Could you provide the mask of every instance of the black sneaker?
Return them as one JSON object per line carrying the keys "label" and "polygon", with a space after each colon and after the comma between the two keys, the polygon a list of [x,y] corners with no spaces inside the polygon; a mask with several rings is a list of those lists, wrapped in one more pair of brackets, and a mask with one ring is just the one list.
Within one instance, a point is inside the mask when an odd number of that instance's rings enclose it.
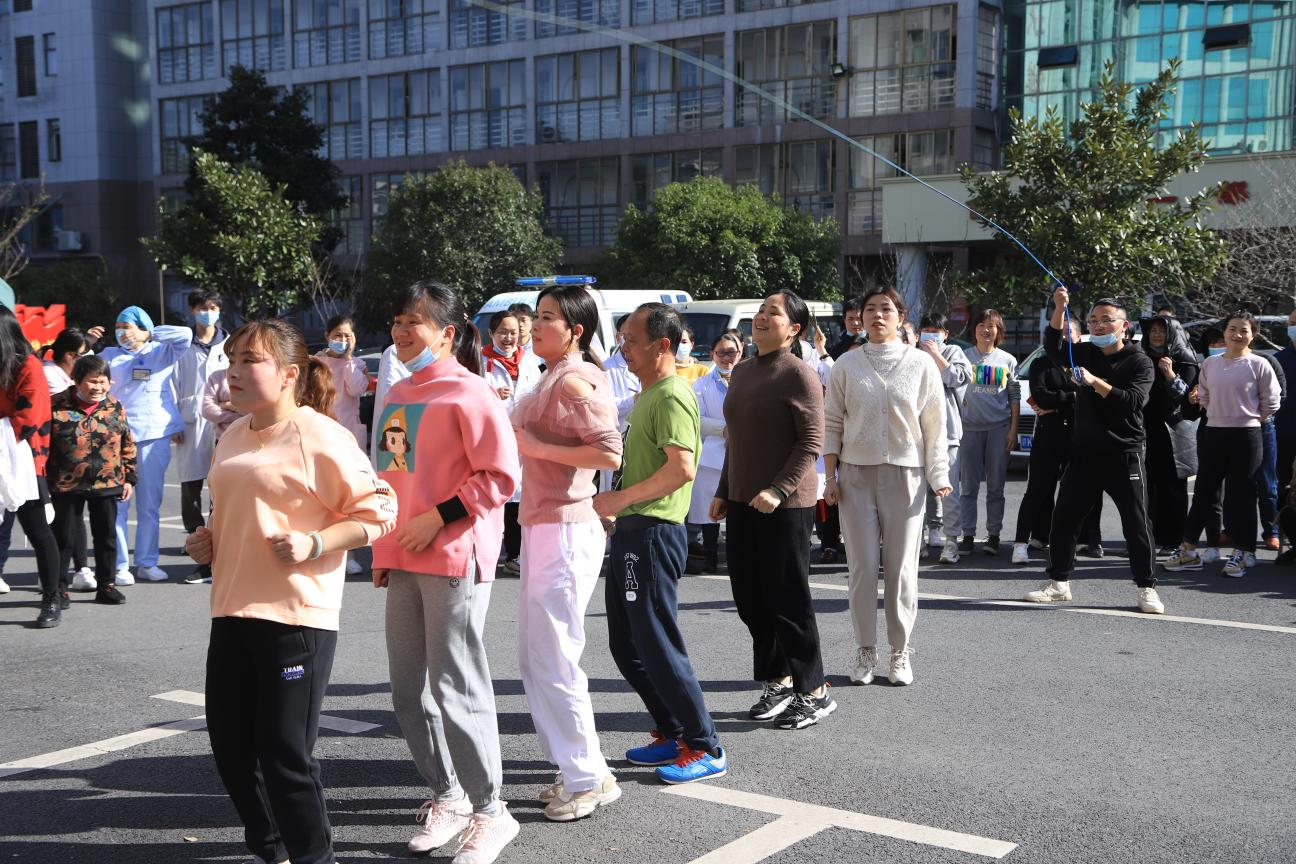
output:
{"label": "black sneaker", "polygon": [[1077,554],[1087,558],[1097,559],[1101,559],[1105,557],[1105,551],[1100,544],[1089,545],[1087,544],[1077,548]]}
{"label": "black sneaker", "polygon": [[821,549],[820,560],[820,564],[831,564],[836,563],[839,557],[839,550],[831,546],[826,546]]}
{"label": "black sneaker", "polygon": [[795,695],[792,687],[778,683],[766,683],[760,698],[749,710],[749,716],[755,720],[769,720],[777,717],[784,713],[792,702]]}
{"label": "black sneaker", "polygon": [[837,706],[826,688],[822,697],[816,697],[810,694],[798,694],[776,724],[779,729],[796,730],[817,724],[821,718],[826,717],[835,711]]}
{"label": "black sneaker", "polygon": [[61,620],[61,612],[59,600],[57,596],[42,601],[41,611],[35,623],[36,628],[41,629],[46,629],[57,627]]}
{"label": "black sneaker", "polygon": [[60,589],[58,597],[59,607],[61,611],[64,611],[70,609],[71,603],[68,591]]}
{"label": "black sneaker", "polygon": [[972,552],[974,547],[974,538],[968,534],[961,539],[958,545],[959,552],[964,554]]}
{"label": "black sneaker", "polygon": [[98,588],[95,595],[94,602],[107,605],[119,605],[126,602],[126,597],[112,584]]}
{"label": "black sneaker", "polygon": [[1000,539],[999,535],[989,535],[982,547],[982,551],[988,555],[997,555],[1000,550]]}

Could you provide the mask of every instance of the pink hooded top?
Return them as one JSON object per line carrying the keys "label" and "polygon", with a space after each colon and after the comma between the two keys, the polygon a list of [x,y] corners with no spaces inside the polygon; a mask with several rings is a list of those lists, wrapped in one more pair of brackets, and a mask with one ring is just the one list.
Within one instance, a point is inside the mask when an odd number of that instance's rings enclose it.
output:
{"label": "pink hooded top", "polygon": [[[567,446],[589,445],[618,455],[622,454],[622,442],[618,428],[618,415],[608,377],[601,369],[571,353],[545,374],[536,390],[522,397],[512,412],[512,425],[526,430],[545,443]],[[519,519],[521,525],[599,521],[592,502],[594,491],[594,469],[580,469],[547,460],[523,457],[523,466],[527,481],[522,494]],[[590,383],[594,390],[588,397],[574,397],[565,392],[562,384],[569,376]]]}
{"label": "pink hooded top", "polygon": [[333,376],[333,382],[336,394],[333,412],[338,422],[354,434],[360,447],[366,450],[368,445],[368,433],[360,418],[360,398],[366,393],[368,385],[368,374],[364,361],[354,357],[349,359],[331,356],[326,353],[322,353],[317,356],[328,366]]}
{"label": "pink hooded top", "polygon": [[[379,421],[377,463],[380,477],[396,491],[400,514],[394,531],[373,544],[373,567],[464,579],[475,568],[481,581],[492,581],[502,542],[504,505],[514,493],[520,474],[516,439],[501,400],[484,379],[468,370],[452,357],[447,357],[391,386]],[[435,508],[446,522],[428,547],[417,553],[404,550],[395,538],[411,519]]]}

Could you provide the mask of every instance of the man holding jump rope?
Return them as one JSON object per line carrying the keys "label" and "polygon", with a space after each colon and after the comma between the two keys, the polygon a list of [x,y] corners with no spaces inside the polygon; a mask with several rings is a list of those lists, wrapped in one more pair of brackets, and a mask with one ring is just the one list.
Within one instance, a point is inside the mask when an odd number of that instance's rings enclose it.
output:
{"label": "man holding jump rope", "polygon": [[1165,610],[1155,588],[1155,554],[1147,512],[1144,463],[1145,434],[1142,412],[1155,379],[1155,369],[1149,356],[1127,340],[1130,323],[1124,305],[1115,299],[1098,299],[1088,317],[1089,343],[1072,343],[1065,337],[1070,291],[1061,286],[1053,292],[1054,310],[1044,338],[1045,353],[1064,368],[1070,368],[1080,388],[1075,405],[1075,424],[1070,458],[1062,478],[1050,530],[1051,564],[1047,571],[1050,578],[1025,596],[1026,601],[1045,603],[1071,600],[1070,578],[1074,570],[1076,541],[1086,516],[1105,491],[1115,504],[1120,515],[1132,573],[1138,589],[1138,607],[1143,613],[1160,614]]}

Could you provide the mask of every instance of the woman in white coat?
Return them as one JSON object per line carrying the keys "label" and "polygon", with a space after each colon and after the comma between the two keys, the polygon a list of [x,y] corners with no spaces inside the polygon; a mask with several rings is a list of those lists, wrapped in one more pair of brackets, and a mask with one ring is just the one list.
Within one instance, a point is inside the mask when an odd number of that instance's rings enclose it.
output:
{"label": "woman in white coat", "polygon": [[[491,342],[483,348],[483,375],[504,403],[506,409],[510,414],[521,398],[535,390],[539,386],[542,373],[539,360],[533,354],[520,348],[522,328],[521,314],[510,309],[495,313],[489,323]],[[521,530],[519,515],[522,488],[520,482],[513,497],[505,506],[503,568],[510,573],[520,573]]]}
{"label": "woman in white coat", "polygon": [[725,422],[723,408],[733,368],[742,357],[742,344],[735,335],[725,332],[712,343],[711,354],[714,365],[710,372],[695,382],[693,388],[698,400],[703,442],[692,490],[687,522],[691,533],[700,528],[702,543],[702,562],[699,567],[692,549],[685,573],[715,573],[718,565],[719,523],[711,521],[709,514],[711,502],[718,486],[725,455]]}

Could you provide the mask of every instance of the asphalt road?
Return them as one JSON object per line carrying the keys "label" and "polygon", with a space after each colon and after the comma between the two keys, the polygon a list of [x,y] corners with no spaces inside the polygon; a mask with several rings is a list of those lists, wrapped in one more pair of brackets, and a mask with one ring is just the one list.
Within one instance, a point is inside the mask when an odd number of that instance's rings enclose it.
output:
{"label": "asphalt road", "polygon": [[[750,644],[724,578],[688,578],[681,587],[681,623],[732,764],[730,776],[696,789],[706,801],[666,793],[649,772],[619,761],[626,748],[643,742],[650,722],[608,656],[601,590],[590,607],[586,660],[604,752],[614,758],[625,793],[619,802],[576,824],[547,824],[533,795],[553,777],[536,744],[515,660],[517,580],[495,582],[488,631],[503,747],[506,796],[524,828],[500,862],[631,862],[685,864],[735,842],[705,862],[975,862],[991,858],[933,845],[936,829],[1016,844],[1003,859],[1014,862],[1291,862],[1296,854],[1296,759],[1290,742],[1296,706],[1296,612],[1296,571],[1263,563],[1242,580],[1221,580],[1215,566],[1199,574],[1166,574],[1161,591],[1169,614],[1207,622],[1104,613],[1135,609],[1135,592],[1121,557],[1081,563],[1071,610],[986,603],[1016,599],[1042,577],[1042,562],[1013,568],[1006,547],[996,560],[976,552],[956,566],[922,570],[914,687],[850,686],[846,678],[854,652],[841,567],[814,567],[819,625],[839,711],[817,727],[790,733],[751,722]],[[152,697],[171,691],[202,692],[209,586],[186,586],[175,489],[168,490],[163,564],[176,581],[130,587],[125,607],[99,607],[80,594],[57,630],[37,631],[34,564],[18,530],[6,578],[15,590],[0,598],[0,765],[199,717],[202,708]],[[0,859],[27,862],[178,862],[246,859],[239,824],[214,771],[205,733],[173,731],[168,738],[124,741],[65,755],[61,765],[0,777]],[[340,861],[402,858],[423,791],[389,707],[381,593],[362,575],[347,585],[339,649],[324,713],[379,726],[356,734],[325,730],[318,744]],[[841,827],[842,816],[814,808],[753,835],[794,802],[900,821],[901,840],[869,821],[864,831]],[[735,805],[736,792],[783,799],[760,810]],[[1109,550],[1121,547],[1111,507],[1104,525]],[[1025,483],[1015,474],[1009,488],[1010,523]]]}

